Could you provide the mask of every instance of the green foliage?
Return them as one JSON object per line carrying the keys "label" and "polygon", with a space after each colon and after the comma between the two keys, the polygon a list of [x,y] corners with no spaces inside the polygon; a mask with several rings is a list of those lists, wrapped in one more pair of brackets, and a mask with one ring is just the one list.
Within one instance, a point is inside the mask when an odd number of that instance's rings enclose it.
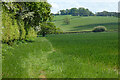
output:
{"label": "green foliage", "polygon": [[31,27],[28,31],[28,35],[26,35],[26,39],[28,40],[32,40],[30,41],[34,40],[35,37],[37,37],[37,33],[35,32],[34,28]]}
{"label": "green foliage", "polygon": [[39,26],[41,29],[38,33],[38,34],[42,34],[43,38],[46,34],[54,34],[52,33],[56,34],[54,33],[59,33],[60,29],[59,31],[58,28],[56,28],[55,24],[52,22],[44,22],[39,24],[41,25]]}
{"label": "green foliage", "polygon": [[63,22],[66,24],[70,24],[70,18],[69,17],[65,17]]}
{"label": "green foliage", "polygon": [[93,31],[94,32],[103,32],[107,30],[106,27],[102,26],[98,26],[94,28]]}
{"label": "green foliage", "polygon": [[20,40],[25,40],[26,32],[24,28],[24,23],[22,21],[20,24]]}
{"label": "green foliage", "polygon": [[114,12],[102,11],[104,12],[98,12],[94,15],[99,16],[113,16],[118,17],[118,14],[120,13]]}
{"label": "green foliage", "polygon": [[12,20],[8,14],[4,12],[2,15],[3,19],[2,17],[2,41],[4,42],[8,42],[14,40],[18,40],[20,35],[19,30],[19,26],[17,24],[16,20]]}
{"label": "green foliage", "polygon": [[71,8],[70,10],[70,14],[73,16],[78,16],[79,14],[78,13],[78,9],[76,8]]}
{"label": "green foliage", "polygon": [[[13,42],[15,40],[23,40],[27,39],[27,40],[36,36],[36,33],[34,29],[33,31],[33,27],[35,30],[38,25],[39,27],[39,23],[48,22],[46,21],[51,21],[53,17],[51,13],[49,12],[51,12],[50,7],[51,9],[51,5],[49,3],[45,2],[10,2],[6,3],[8,2],[3,2],[2,5],[3,11],[2,15],[3,13],[3,34],[2,32],[3,40],[1,41],[8,43]],[[43,29],[44,32],[49,32],[51,31],[47,31],[45,30],[49,30],[49,29],[45,29],[47,28],[49,27],[43,25],[42,29]],[[49,28],[51,29],[53,29],[53,28],[50,24]],[[44,30],[43,26],[44,28],[45,26],[45,28]]]}
{"label": "green foliage", "polygon": [[79,16],[96,16],[94,15],[99,16],[110,16],[119,17],[119,13],[117,12],[107,12],[109,11],[98,12],[95,14],[91,11],[89,9],[81,8],[76,9],[78,8],[70,8],[72,9],[60,10],[60,14],[62,15],[66,15]]}
{"label": "green foliage", "polygon": [[9,14],[4,13],[3,15],[2,13],[2,18],[3,16],[2,21],[2,40],[3,42],[7,42],[11,39],[9,39],[10,35],[10,31],[9,31],[11,26],[12,26],[11,20],[12,21],[8,15]]}
{"label": "green foliage", "polygon": [[13,34],[13,39],[18,40],[19,40],[20,35],[19,28],[19,27],[15,19],[14,22],[12,29],[13,27],[13,31],[11,31]]}
{"label": "green foliage", "polygon": [[58,34],[64,33],[63,32],[60,28],[56,28],[55,32],[53,33]]}
{"label": "green foliage", "polygon": [[81,8],[76,9],[78,8],[70,8],[72,9],[60,10],[61,14],[60,12],[61,15],[66,15],[79,16],[94,16],[94,12],[93,14],[90,10],[89,12],[89,9]]}

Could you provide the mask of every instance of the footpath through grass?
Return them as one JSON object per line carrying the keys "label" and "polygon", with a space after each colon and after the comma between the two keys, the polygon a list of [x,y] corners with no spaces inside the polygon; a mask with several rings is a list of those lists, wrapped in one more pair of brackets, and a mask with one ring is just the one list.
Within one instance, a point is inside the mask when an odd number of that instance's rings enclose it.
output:
{"label": "footpath through grass", "polygon": [[[7,48],[7,50],[4,55],[5,56],[3,62],[2,66],[3,68],[3,78],[46,78],[95,78],[117,78],[118,76],[118,71],[117,73],[118,67],[117,68],[118,60],[118,37],[117,32],[106,32],[108,33],[102,32],[104,33],[89,33],[69,34],[49,35],[45,38],[40,37],[35,40],[35,42],[30,43],[20,44],[17,46],[12,46],[15,48]],[[5,48],[5,45],[2,46]]]}
{"label": "footpath through grass", "polygon": [[47,58],[48,54],[52,53],[53,49],[52,44],[45,38],[36,38],[34,42],[22,43],[18,45],[14,45],[13,47],[9,47],[5,45],[3,45],[4,51],[5,54],[2,55],[6,56],[2,58],[4,58],[2,64],[3,62],[2,66],[3,72],[3,78],[38,78],[45,77],[44,69],[45,70],[50,70],[48,69],[49,67],[49,63],[47,63]]}

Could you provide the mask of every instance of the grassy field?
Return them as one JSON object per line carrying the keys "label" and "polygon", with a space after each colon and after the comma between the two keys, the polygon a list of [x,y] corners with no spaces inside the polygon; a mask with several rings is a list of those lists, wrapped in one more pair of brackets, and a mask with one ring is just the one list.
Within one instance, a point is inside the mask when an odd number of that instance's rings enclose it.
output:
{"label": "grassy field", "polygon": [[29,42],[22,43],[18,45],[14,45],[13,47],[9,47],[4,44],[3,46],[4,50],[3,65],[2,63],[3,71],[3,78],[51,78],[117,78],[118,76],[118,71],[117,73],[118,67],[117,68],[118,60],[118,33],[116,32],[105,32],[101,33],[89,33],[69,34],[49,35],[45,38],[42,37],[36,38],[34,42]]}
{"label": "grassy field", "polygon": [[[63,32],[67,32],[78,31],[91,31],[94,27],[99,26],[105,26],[108,30],[109,31],[114,31],[118,30],[118,18],[114,17],[105,17],[95,16],[83,17],[79,16],[75,16],[65,15],[67,16],[63,15],[65,16],[59,15],[61,16],[56,16],[54,17],[54,21],[58,28],[59,26],[60,30],[61,28]],[[65,17],[69,17],[71,20],[70,24],[68,25],[64,24],[63,21]]]}
{"label": "grassy field", "polygon": [[4,55],[2,65],[3,69],[2,67],[3,73],[3,78],[38,78],[44,73],[40,73],[44,70],[47,69],[49,64],[47,62],[46,64],[47,56],[50,52],[51,54],[52,48],[52,46],[50,42],[45,38],[38,38],[33,42],[18,43],[20,44],[18,45],[15,44],[15,45],[11,47],[4,44],[3,45],[3,57]]}

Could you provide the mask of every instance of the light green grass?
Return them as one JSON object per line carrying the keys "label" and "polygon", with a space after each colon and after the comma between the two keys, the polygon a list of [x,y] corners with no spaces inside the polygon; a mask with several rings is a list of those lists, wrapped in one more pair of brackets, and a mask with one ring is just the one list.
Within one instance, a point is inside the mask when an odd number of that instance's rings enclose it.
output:
{"label": "light green grass", "polygon": [[13,47],[9,47],[5,45],[3,45],[3,48],[6,49],[3,53],[4,57],[2,67],[3,67],[2,71],[3,69],[3,78],[40,78],[38,77],[44,73],[42,73],[40,72],[49,68],[48,64],[49,65],[46,61],[47,61],[46,55],[48,55],[52,50],[52,46],[50,42],[45,38],[38,38],[34,41],[36,42],[29,43],[31,42],[27,43],[21,44],[17,45],[19,46],[15,45]]}
{"label": "light green grass", "polygon": [[106,33],[88,33],[70,34],[50,35],[49,35],[45,38],[40,37],[40,38],[35,39],[35,42],[24,44],[26,43],[19,44],[19,46],[14,45],[13,48],[9,47],[6,47],[6,45],[2,45],[4,46],[2,47],[8,51],[5,51],[4,58],[2,66],[3,66],[3,78],[37,78],[41,76],[39,75],[43,75],[48,78],[117,78],[118,74],[117,69],[118,71],[117,63],[118,65],[118,39],[117,32],[108,32]]}
{"label": "light green grass", "polygon": [[[54,21],[57,27],[61,28],[61,30],[63,30],[65,32],[70,31],[68,32],[73,31],[79,31],[92,30],[94,27],[99,26],[105,26],[108,30],[109,31],[113,31],[118,29],[118,18],[114,17],[107,17],[93,16],[86,17],[76,16],[64,15],[60,15],[62,16],[56,16],[54,17]],[[69,17],[70,17],[71,21],[69,25],[67,25],[63,23],[64,19],[66,16]]]}

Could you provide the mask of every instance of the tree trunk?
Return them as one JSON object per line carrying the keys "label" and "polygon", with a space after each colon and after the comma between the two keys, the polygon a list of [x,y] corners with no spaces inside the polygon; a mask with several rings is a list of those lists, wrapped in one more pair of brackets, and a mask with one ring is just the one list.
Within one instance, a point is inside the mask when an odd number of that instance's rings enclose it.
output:
{"label": "tree trunk", "polygon": [[44,33],[43,31],[42,36],[45,37],[45,32]]}

